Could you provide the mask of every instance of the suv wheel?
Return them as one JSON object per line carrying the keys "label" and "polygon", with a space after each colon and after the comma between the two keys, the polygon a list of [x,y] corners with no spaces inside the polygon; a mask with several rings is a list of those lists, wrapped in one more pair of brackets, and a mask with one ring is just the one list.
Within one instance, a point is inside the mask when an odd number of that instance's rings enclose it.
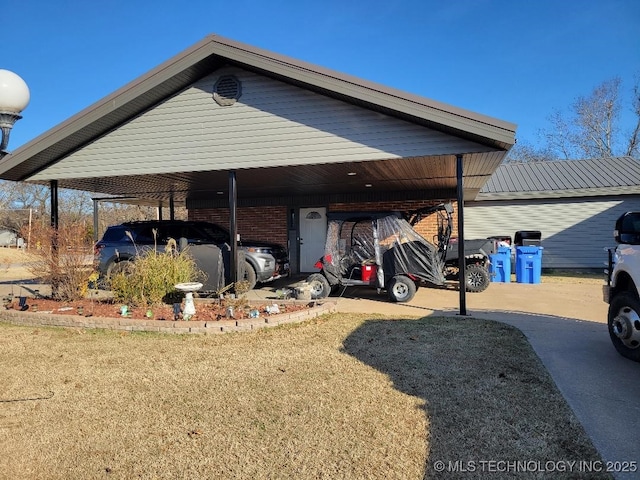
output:
{"label": "suv wheel", "polygon": [[107,278],[117,274],[125,272],[129,268],[131,264],[131,260],[120,260],[122,261],[112,263],[109,267],[107,271]]}
{"label": "suv wheel", "polygon": [[242,277],[243,281],[248,282],[249,286],[249,290],[253,290],[257,282],[257,277],[255,269],[251,265],[251,264],[245,261],[243,268]]}

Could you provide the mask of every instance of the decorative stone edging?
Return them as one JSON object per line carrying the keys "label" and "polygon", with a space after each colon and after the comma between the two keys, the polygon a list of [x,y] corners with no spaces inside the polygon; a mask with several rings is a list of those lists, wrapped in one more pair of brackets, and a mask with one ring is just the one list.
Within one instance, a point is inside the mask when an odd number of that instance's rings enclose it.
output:
{"label": "decorative stone edging", "polygon": [[[5,322],[10,324],[28,326],[50,326],[132,331],[147,331],[178,334],[215,334],[256,330],[285,324],[300,323],[319,316],[337,311],[337,303],[333,301],[314,302],[315,306],[302,310],[239,320],[187,321],[156,320],[100,317],[56,314],[11,310],[0,311],[0,322]],[[296,303],[308,303],[310,302],[278,301],[279,304]]]}

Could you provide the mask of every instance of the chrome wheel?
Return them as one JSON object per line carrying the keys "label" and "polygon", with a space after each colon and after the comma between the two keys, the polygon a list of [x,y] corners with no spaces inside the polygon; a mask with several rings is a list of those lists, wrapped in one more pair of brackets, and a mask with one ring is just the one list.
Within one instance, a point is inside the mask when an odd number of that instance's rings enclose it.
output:
{"label": "chrome wheel", "polygon": [[417,289],[416,284],[408,277],[400,275],[399,276],[393,277],[390,282],[388,288],[388,294],[391,301],[396,302],[408,302],[414,297]]}
{"label": "chrome wheel", "polygon": [[640,301],[635,293],[626,291],[615,294],[611,300],[608,315],[608,328],[611,340],[615,348],[622,356],[635,361],[640,362]]}

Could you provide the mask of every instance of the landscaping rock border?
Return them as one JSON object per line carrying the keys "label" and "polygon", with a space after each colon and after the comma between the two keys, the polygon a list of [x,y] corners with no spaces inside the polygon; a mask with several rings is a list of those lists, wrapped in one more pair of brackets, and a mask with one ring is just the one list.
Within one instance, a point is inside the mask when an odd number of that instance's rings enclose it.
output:
{"label": "landscaping rock border", "polygon": [[[148,320],[55,314],[12,310],[0,311],[0,321],[15,325],[30,326],[44,326],[131,331],[145,331],[178,334],[218,334],[234,332],[245,332],[287,324],[300,323],[330,313],[337,311],[337,303],[333,301],[312,302],[291,300],[278,300],[277,304],[314,304],[309,309],[270,315],[263,315],[259,317],[239,320],[229,319],[213,321],[196,321]],[[261,301],[256,303],[265,303]]]}

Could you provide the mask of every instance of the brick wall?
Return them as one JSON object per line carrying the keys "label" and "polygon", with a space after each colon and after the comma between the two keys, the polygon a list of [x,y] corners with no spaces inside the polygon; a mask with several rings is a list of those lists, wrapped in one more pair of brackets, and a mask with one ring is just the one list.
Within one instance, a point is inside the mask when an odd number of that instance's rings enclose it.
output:
{"label": "brick wall", "polygon": [[[287,208],[283,206],[271,206],[269,207],[242,207],[237,209],[237,229],[241,239],[243,238],[276,243],[287,246]],[[228,229],[229,225],[229,209],[200,209],[196,210],[188,210],[189,220],[206,221],[216,223]]]}
{"label": "brick wall", "polygon": [[[242,238],[272,242],[287,246],[288,241],[287,206],[270,206],[268,207],[240,207],[237,212],[238,222],[238,232]],[[384,202],[354,203],[333,203],[328,206],[328,211],[408,211],[423,207],[435,205],[441,202],[432,200],[430,201],[406,201]],[[229,209],[193,209],[188,212],[189,220],[197,220],[215,222],[228,229],[229,223]],[[426,239],[433,242],[433,238],[437,233],[437,215],[431,215],[415,226],[415,230]],[[454,213],[453,236],[456,236],[457,228],[457,208],[454,202]]]}
{"label": "brick wall", "polygon": [[[329,205],[329,211],[409,211],[424,207],[432,206],[443,202],[439,201],[408,201],[386,202],[374,202],[357,204],[335,203]],[[437,215],[431,215],[413,227],[419,234],[429,241],[433,241],[433,237],[437,234]],[[454,207],[453,220],[453,236],[457,236],[457,204],[453,202]]]}

